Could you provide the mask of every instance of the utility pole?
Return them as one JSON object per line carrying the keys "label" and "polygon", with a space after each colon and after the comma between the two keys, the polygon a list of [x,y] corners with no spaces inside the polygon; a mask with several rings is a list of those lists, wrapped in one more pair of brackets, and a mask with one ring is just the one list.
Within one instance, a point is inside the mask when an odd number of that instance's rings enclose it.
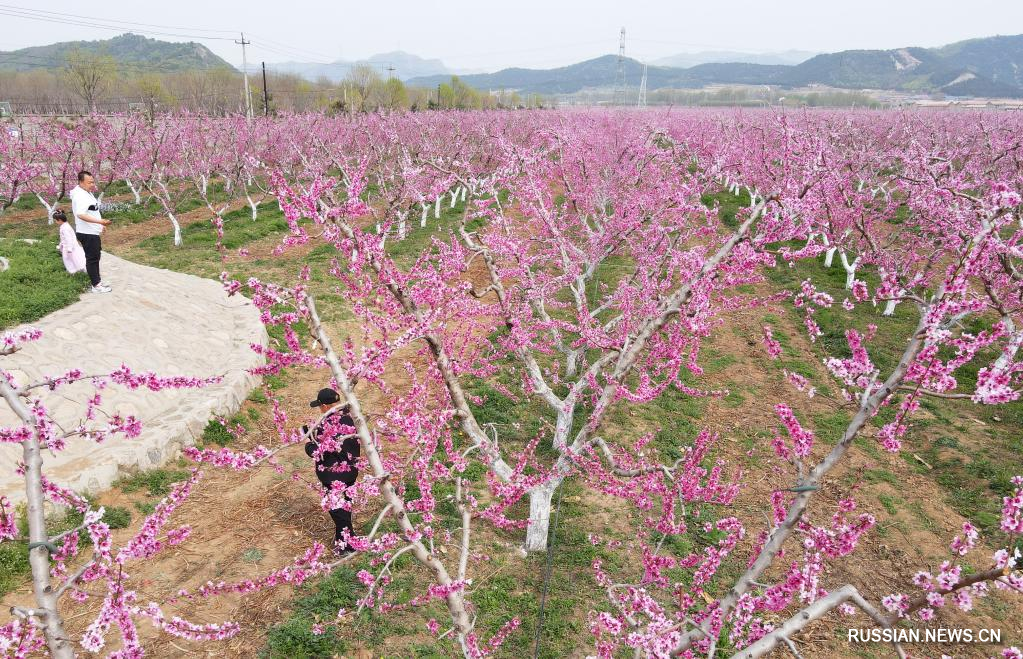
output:
{"label": "utility pole", "polygon": [[244,95],[246,110],[246,116],[251,119],[253,115],[252,109],[251,98],[249,90],[246,50],[245,46],[250,44],[252,42],[246,40],[242,31],[240,41],[235,40],[235,43],[242,45],[243,63]]}
{"label": "utility pole", "polygon": [[264,116],[268,116],[268,110],[269,106],[268,101],[268,94],[265,61],[261,62],[262,68],[263,89],[264,111]]}
{"label": "utility pole", "polygon": [[388,72],[388,78],[390,79],[394,77],[393,72],[396,70],[394,66],[390,64],[385,68]]}
{"label": "utility pole", "polygon": [[625,36],[626,32],[623,26],[620,31],[620,42],[617,63],[617,68],[613,101],[613,105],[625,105],[625,100],[626,83],[625,80]]}
{"label": "utility pole", "polygon": [[640,107],[646,107],[647,103],[647,70],[648,68],[645,62],[644,65],[639,92],[637,106]]}

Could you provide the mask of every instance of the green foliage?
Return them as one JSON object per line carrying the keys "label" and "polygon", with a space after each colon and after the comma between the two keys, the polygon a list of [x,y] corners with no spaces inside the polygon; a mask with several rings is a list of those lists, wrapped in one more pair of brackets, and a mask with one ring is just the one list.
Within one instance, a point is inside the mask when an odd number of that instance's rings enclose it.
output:
{"label": "green foliage", "polygon": [[84,272],[71,275],[66,272],[60,253],[56,250],[56,238],[48,237],[32,244],[10,239],[0,240],[0,255],[9,260],[9,269],[0,273],[0,330],[36,320],[78,300],[80,295],[89,287],[89,280]]}
{"label": "green foliage", "polygon": [[884,507],[888,514],[894,516],[898,510],[895,497],[885,494],[879,494],[878,499],[882,506]]}
{"label": "green foliage", "polygon": [[291,617],[283,623],[270,627],[267,636],[267,646],[264,654],[269,657],[291,658],[326,657],[346,653],[348,644],[331,631],[321,635],[312,634],[312,626],[316,621],[332,622],[340,608],[351,609],[356,601],[354,572],[350,568],[341,567],[326,577],[303,586],[293,604],[294,609]]}
{"label": "green foliage", "polygon": [[264,552],[257,548],[248,548],[241,555],[242,560],[246,562],[258,563],[264,556]]}
{"label": "green foliage", "polygon": [[[288,231],[288,226],[283,214],[276,204],[264,203],[259,206],[258,218],[252,221],[250,208],[244,207],[224,214],[224,235],[222,243],[226,249],[235,250],[249,243],[273,234],[281,234]],[[216,232],[211,222],[199,221],[183,227],[181,233],[183,245],[175,247],[173,243],[173,237],[169,231],[143,240],[138,246],[154,254],[163,253],[181,256],[181,252],[199,249],[203,255],[216,257],[216,253],[208,254],[216,243]],[[191,203],[196,207],[201,206],[201,200],[195,198]],[[187,203],[178,208],[179,213],[187,212]]]}
{"label": "green foliage", "polygon": [[127,494],[145,490],[151,496],[163,496],[169,493],[173,483],[188,479],[190,475],[189,471],[159,468],[145,471],[119,479],[113,484]]}
{"label": "green foliage", "polygon": [[[5,595],[25,582],[31,573],[28,555],[28,543],[23,540],[0,541],[0,596]],[[55,514],[46,520],[47,533],[52,536],[80,526],[84,520],[84,515],[76,510],[66,510],[65,512]],[[127,528],[131,522],[131,512],[122,507],[110,506],[105,508],[103,520],[113,529]],[[25,538],[28,534],[28,524],[24,508],[20,506],[18,510],[18,521],[19,535]],[[88,543],[88,538],[83,533],[79,540],[80,546]],[[90,500],[90,504],[95,508],[96,504]]]}
{"label": "green foliage", "polygon": [[137,501],[132,504],[138,512],[142,514],[147,516],[151,514],[155,511],[155,504],[151,502],[145,501]]}
{"label": "green foliage", "polygon": [[102,521],[108,524],[111,529],[118,529],[127,528],[131,523],[132,517],[131,513],[127,508],[115,506],[105,507],[105,513]]}
{"label": "green foliage", "polygon": [[27,543],[20,541],[5,541],[0,544],[0,595],[4,595],[20,585],[30,573]]}
{"label": "green foliage", "polygon": [[736,218],[736,214],[740,209],[749,207],[750,203],[750,196],[747,190],[741,189],[739,194],[735,195],[727,191],[722,191],[712,194],[704,194],[701,198],[701,202],[710,209],[717,205],[719,215],[724,225],[730,228],[736,228],[740,225]]}
{"label": "green foliage", "polygon": [[0,70],[29,70],[43,62],[44,67],[60,69],[69,55],[74,53],[109,57],[128,74],[146,71],[158,71],[162,72],[212,69],[217,68],[232,69],[228,63],[202,45],[193,42],[181,43],[158,40],[130,33],[126,33],[109,39],[53,43],[48,45],[25,48],[0,54]]}
{"label": "green foliage", "polygon": [[204,429],[202,437],[204,444],[214,444],[221,447],[228,446],[235,438],[221,422],[216,419],[211,419]]}

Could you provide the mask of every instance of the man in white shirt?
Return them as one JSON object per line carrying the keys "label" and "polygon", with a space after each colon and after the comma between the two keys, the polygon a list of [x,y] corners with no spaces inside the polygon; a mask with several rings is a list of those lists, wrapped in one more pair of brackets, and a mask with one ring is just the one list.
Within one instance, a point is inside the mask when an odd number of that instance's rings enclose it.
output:
{"label": "man in white shirt", "polygon": [[70,191],[70,196],[75,223],[76,237],[82,245],[86,258],[86,270],[92,283],[92,293],[109,293],[112,289],[101,281],[99,263],[101,255],[101,235],[104,227],[110,224],[110,220],[103,219],[98,209],[99,205],[93,193],[96,188],[94,178],[90,172],[84,170],[78,173],[78,185]]}

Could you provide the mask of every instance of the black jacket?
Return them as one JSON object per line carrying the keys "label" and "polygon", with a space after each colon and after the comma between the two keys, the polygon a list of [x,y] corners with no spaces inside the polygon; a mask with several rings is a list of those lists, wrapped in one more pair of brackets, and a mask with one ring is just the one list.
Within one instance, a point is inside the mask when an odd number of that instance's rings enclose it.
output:
{"label": "black jacket", "polygon": [[[331,483],[341,481],[347,486],[353,485],[357,477],[356,461],[360,455],[360,446],[358,437],[353,434],[342,441],[341,451],[325,451],[316,462],[316,474],[321,483],[325,488],[330,489]],[[305,444],[305,451],[311,458],[317,449],[319,441],[323,439],[323,434],[326,430],[322,424],[313,432],[314,438]],[[354,422],[349,414],[342,414],[339,409],[337,413],[337,419],[331,424],[354,427]],[[308,427],[303,425],[303,432],[308,432]],[[347,470],[343,465],[348,464]]]}

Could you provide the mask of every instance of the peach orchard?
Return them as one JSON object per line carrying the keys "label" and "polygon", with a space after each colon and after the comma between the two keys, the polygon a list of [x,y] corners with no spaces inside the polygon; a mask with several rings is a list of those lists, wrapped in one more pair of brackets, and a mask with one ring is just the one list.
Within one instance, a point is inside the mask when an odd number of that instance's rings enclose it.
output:
{"label": "peach orchard", "polygon": [[[32,195],[49,210],[65,199],[79,169],[91,169],[102,191],[123,182],[136,201],[154,199],[179,244],[181,207],[198,199],[220,237],[228,204],[211,192],[215,186],[248,203],[254,220],[262,200],[277,202],[290,227],[273,256],[294,261],[297,284],[221,276],[228,294],[248,296],[281,341],[262,349],[261,374],[318,370],[350,407],[354,425],[333,429],[358,436],[363,451],[357,484],[319,493],[324,510],[353,505],[365,514],[351,543],[372,567],[359,573],[360,608],[387,612],[443,601],[447,616],[421,620],[433,636],[470,658],[492,654],[522,621],[513,615],[495,636],[480,637],[470,586],[485,558],[476,544],[486,526],[515,532],[528,553],[547,548],[554,497],[569,479],[638,513],[645,529],[623,547],[637,568],[625,571],[594,561],[591,577],[607,597],[593,606],[588,622],[595,656],[713,656],[723,642],[744,658],[794,646],[791,636],[827,617],[848,617],[858,627],[918,624],[995,592],[1018,597],[1023,584],[1016,547],[1023,530],[1023,478],[1001,503],[1000,532],[984,539],[969,521],[948,541],[947,558],[937,569],[911,565],[917,576],[877,602],[860,593],[864,584],[833,582],[827,564],[855,551],[876,524],[851,495],[830,506],[816,496],[878,413],[895,411],[870,441],[898,453],[923,399],[965,399],[981,407],[1017,401],[1023,384],[1023,122],[1009,113],[536,111],[381,115],[335,118],[312,114],[250,120],[240,117],[87,117],[73,124],[26,119],[17,133],[0,132],[0,208]],[[210,469],[288,471],[278,453],[307,438],[268,388],[276,433],[249,450],[189,448],[196,471],[161,503],[126,544],[113,548],[103,511],[48,477],[45,456],[75,442],[129,441],[145,431],[137,419],[101,408],[106,387],[202,387],[205,380],[137,372],[85,373],[71,366],[34,383],[0,370],[0,393],[21,424],[0,429],[0,441],[21,444],[35,605],[15,608],[0,630],[0,647],[7,656],[111,651],[118,658],[144,655],[137,626],[146,620],[168,634],[215,644],[240,630],[232,621],[196,624],[172,613],[180,599],[230,596],[314,578],[348,562],[311,538],[307,552],[252,581],[212,583],[164,602],[146,601],[132,581],[132,566],[188,539],[189,528],[173,524],[174,512]],[[759,502],[764,515],[740,518],[732,505],[752,475],[722,458],[714,431],[695,432],[673,461],[660,456],[651,433],[607,433],[609,416],[621,405],[650,403],[672,388],[691,398],[722,395],[702,382],[701,345],[735,311],[756,307],[787,308],[816,342],[822,308],[865,306],[877,316],[867,332],[847,328],[847,348],[823,361],[852,419],[838,436],[823,438],[791,403],[814,392],[803,375],[787,374],[787,399],[771,400],[778,419],[768,430],[774,491]],[[511,400],[533,402],[542,423],[528,442],[506,440],[503,428],[477,418],[487,401],[469,391],[469,381],[486,381]],[[836,300],[809,277],[793,290],[761,296],[766,271],[802,262],[846,272],[846,296]],[[55,426],[39,394],[84,379],[96,387],[85,418],[74,428]],[[872,345],[898,307],[910,307],[917,324],[891,367],[878,367]],[[398,263],[386,249],[458,204],[465,211],[410,262]],[[334,256],[326,273],[339,295],[316,300],[300,256],[305,246],[328,246]],[[394,604],[387,587],[404,554],[431,583],[406,603]],[[101,600],[99,613],[81,637],[69,637],[57,605],[65,598]],[[46,535],[46,502],[83,513],[82,526],[55,538]],[[322,319],[325,305],[341,305],[358,319],[354,335],[340,335]],[[701,200],[721,190],[750,199],[732,220]],[[693,533],[695,523],[717,540],[685,555],[664,540]],[[19,537],[14,505],[0,498],[0,539]],[[30,329],[4,334],[0,355],[10,354],[39,334]],[[778,358],[777,328],[764,325],[760,345],[766,355]],[[979,368],[975,386],[965,387],[956,376],[967,364]],[[437,513],[442,503],[454,506],[454,517]],[[723,576],[726,561],[743,567]]]}

